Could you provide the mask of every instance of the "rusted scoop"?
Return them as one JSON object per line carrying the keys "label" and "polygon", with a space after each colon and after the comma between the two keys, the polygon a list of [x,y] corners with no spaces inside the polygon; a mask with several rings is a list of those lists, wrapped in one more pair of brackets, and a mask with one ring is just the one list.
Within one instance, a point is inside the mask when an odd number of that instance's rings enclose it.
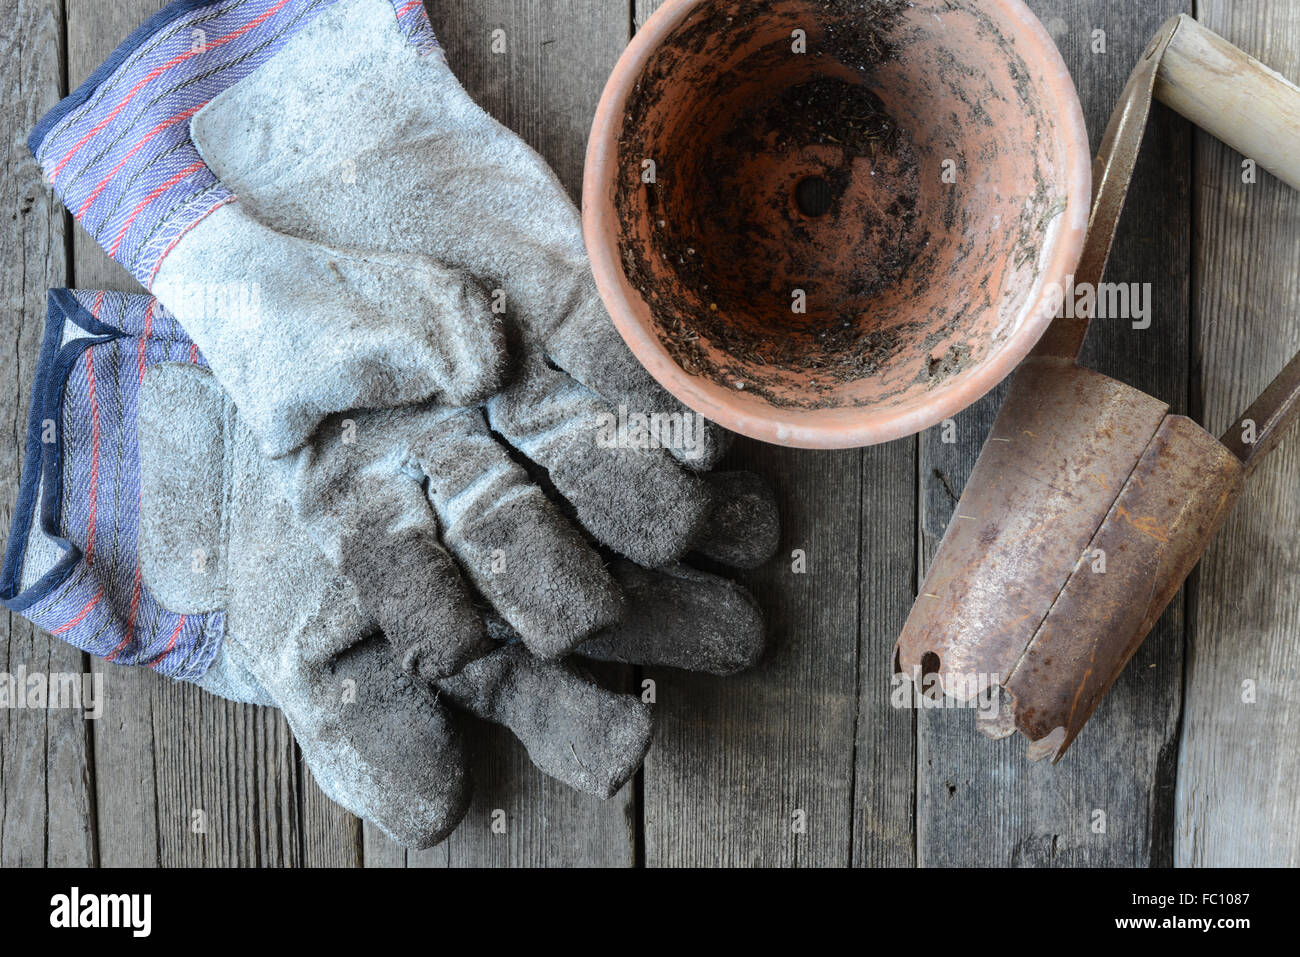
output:
{"label": "rusted scoop", "polygon": [[[1058,318],[1018,371],[895,649],[895,669],[928,689],[962,700],[998,694],[997,717],[979,723],[986,734],[1000,739],[1018,730],[1029,740],[1028,757],[1060,759],[1193,568],[1240,495],[1246,479],[1300,416],[1300,356],[1296,357],[1220,441],[1152,396],[1076,364],[1094,307],[1085,301],[1084,315]],[[1103,274],[1154,96],[1300,190],[1300,89],[1186,16],[1166,22],[1139,64],[1108,127],[1097,163],[1089,232],[1075,286],[1096,289]]]}

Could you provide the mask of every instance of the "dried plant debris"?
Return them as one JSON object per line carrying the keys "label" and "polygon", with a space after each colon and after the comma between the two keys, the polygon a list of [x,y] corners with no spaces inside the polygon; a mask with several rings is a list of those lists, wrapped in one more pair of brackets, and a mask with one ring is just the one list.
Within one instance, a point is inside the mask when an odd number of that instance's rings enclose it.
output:
{"label": "dried plant debris", "polygon": [[826,48],[828,53],[841,63],[852,67],[864,73],[869,73],[881,65],[898,59],[901,45],[897,38],[897,32],[906,10],[913,5],[907,0],[821,0],[819,5],[825,9]]}

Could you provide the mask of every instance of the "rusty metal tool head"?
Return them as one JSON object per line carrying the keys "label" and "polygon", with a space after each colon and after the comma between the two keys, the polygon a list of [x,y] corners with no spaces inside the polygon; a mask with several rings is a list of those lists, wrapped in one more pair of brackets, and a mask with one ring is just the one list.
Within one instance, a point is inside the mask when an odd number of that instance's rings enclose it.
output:
{"label": "rusty metal tool head", "polygon": [[[895,670],[928,688],[961,700],[997,694],[997,718],[979,723],[987,735],[1000,738],[1019,731],[1029,740],[1028,757],[1059,760],[1185,580],[1238,498],[1249,475],[1300,416],[1300,359],[1298,355],[1220,441],[1160,400],[1077,364],[1093,307],[1085,301],[1081,316],[1065,309],[1019,369],[895,648]],[[1090,230],[1076,277],[1076,288],[1098,289],[1155,97],[1300,190],[1300,89],[1184,15],[1166,22],[1145,53],[1113,114],[1096,163]]]}

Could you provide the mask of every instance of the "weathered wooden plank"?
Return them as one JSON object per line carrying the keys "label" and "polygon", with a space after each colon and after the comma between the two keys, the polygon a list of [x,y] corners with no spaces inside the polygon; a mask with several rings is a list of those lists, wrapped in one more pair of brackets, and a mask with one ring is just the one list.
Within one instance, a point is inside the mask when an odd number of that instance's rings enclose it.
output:
{"label": "weathered wooden plank", "polygon": [[[579,197],[586,140],[594,110],[606,78],[627,39],[627,6],[602,0],[560,0],[523,4],[502,0],[459,0],[427,5],[435,29],[454,71],[472,97],[497,119],[518,133],[548,161],[576,201]],[[474,802],[459,829],[442,846],[426,852],[404,852],[372,827],[365,830],[365,855],[368,866],[629,865],[634,862],[633,785],[605,803],[578,793],[540,775],[511,735],[465,717],[476,786]],[[601,669],[611,687],[628,681],[626,669]]]}
{"label": "weathered wooden plank", "polygon": [[634,29],[640,29],[645,23],[663,4],[664,0],[631,0],[632,10],[632,21]]}
{"label": "weathered wooden plank", "polygon": [[664,670],[649,672],[658,683],[659,732],[644,771],[646,864],[656,866],[843,866],[850,862],[858,660],[859,574],[864,559],[859,505],[865,493],[910,498],[911,479],[899,482],[895,475],[868,489],[860,452],[808,453],[744,441],[730,457],[729,465],[755,470],[771,479],[778,491],[784,528],[779,556],[761,570],[741,576],[764,608],[769,632],[769,651],[755,670],[725,679]]}
{"label": "weathered wooden plank", "polygon": [[299,755],[302,795],[300,813],[303,838],[303,865],[317,867],[360,867],[364,865],[364,847],[363,822],[328,798],[312,778],[310,770]]}
{"label": "weathered wooden plank", "polygon": [[[889,707],[890,649],[912,599],[915,528],[916,443],[908,440],[861,452],[827,453],[788,451],[741,440],[733,461],[770,477],[781,491],[785,532],[780,556],[770,567],[745,578],[762,602],[769,622],[769,654],[756,672],[723,681],[668,673],[660,681],[661,744],[650,755],[645,776],[646,858],[648,864],[910,865],[913,858],[913,740],[911,715]],[[662,3],[657,0],[633,0],[633,23],[639,28]],[[795,571],[798,551],[806,571]]]}
{"label": "weathered wooden plank", "polygon": [[[7,536],[16,496],[27,429],[28,402],[44,323],[45,287],[65,282],[67,268],[65,218],[47,189],[25,142],[29,129],[65,92],[65,27],[60,4],[54,0],[3,0],[0,4],[0,116],[0,302],[3,306],[4,347],[0,351],[0,534]],[[0,710],[0,866],[45,865],[87,866],[96,862],[90,740],[92,724],[79,709],[41,708]],[[37,630],[17,614],[0,614],[0,670],[8,677],[24,669],[27,675],[84,674],[88,667],[84,655]]]}
{"label": "weathered wooden plank", "polygon": [[159,860],[163,866],[279,866],[300,863],[355,864],[352,858],[325,860],[308,858],[304,834],[312,827],[298,800],[306,785],[299,782],[296,750],[287,724],[277,710],[223,702],[188,684],[157,679],[150,688],[157,809]]}
{"label": "weathered wooden plank", "polygon": [[[1300,489],[1300,441],[1293,435],[1263,465],[1194,576],[1187,679],[1177,794],[1176,863],[1191,866],[1295,866],[1300,863],[1300,795],[1295,788],[1300,762],[1295,745],[1300,729]],[[1196,134],[1196,225],[1194,327],[1202,421],[1216,435],[1226,428],[1300,346],[1300,196],[1261,171],[1256,184],[1243,183],[1242,157],[1205,134]],[[1196,10],[1203,23],[1290,78],[1300,81],[1300,3],[1295,0],[1201,0]]]}
{"label": "weathered wooden plank", "polygon": [[590,126],[601,91],[628,38],[626,3],[595,0],[548,0],[521,4],[510,0],[458,0],[425,4],[454,72],[478,104],[523,138],[549,162],[577,202],[580,198],[585,151]]}
{"label": "weathered wooden plank", "polygon": [[[144,669],[126,669],[94,662],[95,669],[103,675],[109,701],[104,718],[95,727],[96,788],[101,859],[106,866],[277,864],[298,863],[302,847],[296,753],[288,727],[278,712],[227,703],[189,687],[180,687]],[[87,0],[68,0],[69,83],[77,86],[136,26],[163,5],[163,0],[131,0],[108,5]],[[73,276],[80,287],[139,290],[140,286],[78,227],[73,227]]]}
{"label": "weathered wooden plank", "polygon": [[[1055,767],[1027,763],[1019,737],[994,744],[977,733],[972,715],[958,710],[923,710],[918,713],[918,863],[922,865],[1168,864],[1171,860],[1173,761],[1178,718],[1184,624],[1181,601],[1175,601],[1061,764]],[[1188,281],[1190,137],[1185,124],[1162,108],[1156,111],[1107,276],[1110,281],[1152,283],[1152,327],[1142,332],[1121,321],[1097,323],[1085,351],[1085,363],[1186,409],[1188,370]],[[1030,5],[1054,34],[1078,87],[1095,149],[1120,91],[1149,38],[1168,15],[1191,9],[1186,0],[1121,5],[1099,0],[1030,0]],[[921,437],[922,569],[929,564],[1005,392],[1001,389],[958,417],[958,442],[947,446],[936,429]],[[1093,53],[1094,30],[1104,31],[1106,53]]]}
{"label": "weathered wooden plank", "polygon": [[905,621],[915,595],[917,579],[911,574],[915,561],[918,508],[916,500],[918,439],[908,439],[864,451],[859,566],[859,677],[855,750],[852,863],[856,866],[883,867],[912,866],[915,862],[915,724],[911,711],[894,707],[889,693],[893,684],[893,644]]}
{"label": "weathered wooden plank", "polygon": [[911,715],[889,706],[890,648],[911,603],[915,516],[915,441],[908,440],[864,452],[809,453],[741,442],[732,464],[770,476],[780,491],[784,532],[780,557],[763,570],[743,577],[762,603],[769,626],[769,654],[755,671],[725,680],[672,672],[650,673],[659,683],[661,731],[645,772],[646,862],[652,865],[905,865],[913,862],[913,743]]}

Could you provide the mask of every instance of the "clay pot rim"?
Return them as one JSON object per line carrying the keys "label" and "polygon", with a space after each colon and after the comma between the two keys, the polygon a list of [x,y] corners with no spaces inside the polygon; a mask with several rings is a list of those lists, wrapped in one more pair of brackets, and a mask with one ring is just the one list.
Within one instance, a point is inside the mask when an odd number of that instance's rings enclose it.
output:
{"label": "clay pot rim", "polygon": [[[773,444],[810,449],[860,448],[914,435],[968,408],[1009,376],[1040,339],[1056,315],[1052,297],[1039,293],[1030,313],[994,353],[948,388],[941,388],[917,401],[887,408],[836,408],[788,413],[773,407],[761,409],[728,401],[733,394],[720,384],[687,373],[673,360],[653,329],[635,319],[631,302],[642,297],[627,281],[618,261],[618,218],[609,186],[618,164],[618,129],[629,96],[652,54],[695,8],[712,0],[667,0],[633,38],[614,67],[597,107],[585,159],[582,214],[584,234],[597,287],[618,331],[636,357],[661,386],[687,406],[733,432]],[[1015,40],[1021,54],[1044,70],[1046,91],[1067,147],[1067,208],[1053,245],[1052,254],[1039,279],[1040,291],[1053,282],[1063,287],[1080,260],[1089,220],[1092,189],[1092,156],[1082,108],[1073,80],[1050,34],[1022,0],[985,0],[1020,28]]]}

